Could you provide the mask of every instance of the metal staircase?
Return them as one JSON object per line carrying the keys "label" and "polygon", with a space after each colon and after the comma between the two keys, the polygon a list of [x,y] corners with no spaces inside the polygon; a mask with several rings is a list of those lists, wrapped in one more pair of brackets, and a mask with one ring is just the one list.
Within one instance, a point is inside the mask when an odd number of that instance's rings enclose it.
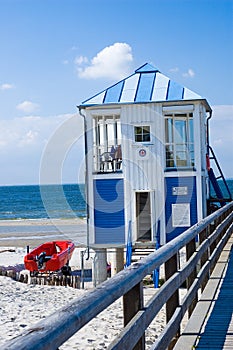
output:
{"label": "metal staircase", "polygon": [[[220,207],[218,206],[223,206],[228,202],[232,201],[232,196],[222,171],[217,159],[211,146],[208,146],[208,156],[209,160],[213,160],[219,174],[220,175],[216,176],[213,169],[209,163],[208,172],[210,185],[211,185],[214,191],[215,195],[213,197],[211,190],[210,192],[210,196],[208,200],[208,212],[210,213],[214,211]],[[223,186],[224,187],[220,187],[219,181],[217,180],[222,180]],[[223,194],[223,189],[225,189],[224,193]]]}
{"label": "metal staircase", "polygon": [[149,247],[147,244],[144,248],[142,245],[138,246],[136,242],[132,250],[132,254],[131,261],[132,263],[140,261],[142,259],[155,251],[155,245]]}
{"label": "metal staircase", "polygon": [[[157,230],[156,235],[156,242],[149,241],[145,242],[140,241],[132,243],[132,228],[131,221],[129,221],[128,233],[128,237],[126,247],[126,262],[125,267],[129,266],[133,263],[139,262],[139,261],[152,253],[156,250],[160,248],[160,220],[158,220]],[[149,275],[143,279],[150,283],[153,279],[154,287],[156,288],[160,287],[159,286],[159,267],[152,272],[154,273]]]}

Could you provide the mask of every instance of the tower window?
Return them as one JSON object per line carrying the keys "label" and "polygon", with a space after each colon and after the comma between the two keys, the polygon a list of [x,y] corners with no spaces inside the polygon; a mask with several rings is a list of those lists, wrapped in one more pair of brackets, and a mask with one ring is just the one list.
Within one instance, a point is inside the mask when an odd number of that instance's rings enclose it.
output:
{"label": "tower window", "polygon": [[135,142],[149,142],[151,141],[150,130],[150,126],[135,126],[134,129]]}
{"label": "tower window", "polygon": [[121,137],[121,132],[120,115],[100,115],[93,118],[93,158],[94,172],[110,172],[108,173],[114,172],[121,171],[122,165],[122,160]]}
{"label": "tower window", "polygon": [[166,158],[166,168],[176,167],[194,167],[194,148],[193,125],[193,113],[188,113],[186,114],[173,114],[165,115],[165,136]]}

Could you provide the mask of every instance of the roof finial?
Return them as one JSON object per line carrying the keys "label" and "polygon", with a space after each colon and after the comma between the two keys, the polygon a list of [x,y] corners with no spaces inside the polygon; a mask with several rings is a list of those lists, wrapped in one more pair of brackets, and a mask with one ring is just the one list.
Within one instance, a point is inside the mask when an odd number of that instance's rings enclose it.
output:
{"label": "roof finial", "polygon": [[148,63],[146,63],[140,67],[136,70],[135,69],[135,73],[150,73],[159,72],[159,70],[150,64]]}

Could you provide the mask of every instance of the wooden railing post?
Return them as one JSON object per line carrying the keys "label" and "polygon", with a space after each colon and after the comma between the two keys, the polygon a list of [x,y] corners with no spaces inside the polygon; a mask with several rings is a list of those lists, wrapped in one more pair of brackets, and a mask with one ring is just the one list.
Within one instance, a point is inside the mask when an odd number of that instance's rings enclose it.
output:
{"label": "wooden railing post", "polygon": [[[207,238],[210,234],[210,224],[209,226],[200,232],[199,237],[199,244],[200,244],[207,239]],[[200,268],[202,268],[208,259],[210,254],[209,253],[209,248],[204,252],[200,261]],[[203,280],[203,283],[201,285],[201,291],[203,291],[208,281],[209,277],[210,276],[206,276]]]}
{"label": "wooden railing post", "polygon": [[[189,242],[186,246],[186,260],[188,261],[191,256],[193,255],[196,250],[196,243],[195,238]],[[187,279],[187,289],[189,289],[194,281],[197,275],[197,268],[195,265],[194,269]],[[197,292],[188,310],[188,316],[190,317],[198,301],[198,297]]]}
{"label": "wooden railing post", "polygon": [[[213,223],[209,224],[208,229],[208,236],[212,234],[216,228],[217,226],[217,218],[216,218]],[[211,255],[215,248],[217,243],[216,242],[215,240],[210,246],[209,251],[209,255]]]}
{"label": "wooden railing post", "polygon": [[[124,327],[125,327],[138,311],[143,309],[143,289],[142,282],[136,285],[123,296],[123,303],[124,323]],[[134,347],[133,350],[145,350],[145,335],[143,335],[143,336]]]}
{"label": "wooden railing post", "polygon": [[[179,294],[178,290],[176,290],[167,302],[166,305],[166,322],[168,323],[171,318],[173,315],[176,309],[179,305]],[[165,262],[165,279],[168,280],[173,274],[177,272],[178,268],[178,256],[179,255],[175,254],[170,259]],[[178,329],[176,335],[173,340],[172,340],[168,349],[172,349],[180,334],[180,329]]]}

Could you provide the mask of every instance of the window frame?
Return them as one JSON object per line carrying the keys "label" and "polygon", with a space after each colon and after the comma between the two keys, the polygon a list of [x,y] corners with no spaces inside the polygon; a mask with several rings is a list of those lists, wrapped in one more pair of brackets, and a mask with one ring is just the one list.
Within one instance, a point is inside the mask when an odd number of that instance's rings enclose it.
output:
{"label": "window frame", "polygon": [[[151,125],[149,124],[135,124],[133,129],[134,137],[134,142],[137,144],[143,143],[143,144],[152,142],[151,141]],[[136,134],[136,128],[141,129],[141,133],[137,132]],[[149,139],[143,139],[148,137],[149,134]],[[136,138],[139,138],[141,135],[141,140]],[[148,131],[146,130],[148,127]]]}
{"label": "window frame", "polygon": [[[186,169],[195,168],[194,140],[193,119],[193,112],[181,112],[181,113],[169,111],[164,113],[165,133],[165,168],[169,170],[170,169]],[[180,129],[175,127],[175,124],[182,121],[185,123]],[[170,157],[167,156],[170,155]]]}
{"label": "window frame", "polygon": [[[113,172],[112,162],[115,158],[115,153],[122,141],[121,128],[121,121],[120,114],[110,113],[105,115],[100,113],[92,116],[93,138],[93,169],[94,173]],[[112,150],[112,147],[114,147],[114,156],[111,154]]]}

